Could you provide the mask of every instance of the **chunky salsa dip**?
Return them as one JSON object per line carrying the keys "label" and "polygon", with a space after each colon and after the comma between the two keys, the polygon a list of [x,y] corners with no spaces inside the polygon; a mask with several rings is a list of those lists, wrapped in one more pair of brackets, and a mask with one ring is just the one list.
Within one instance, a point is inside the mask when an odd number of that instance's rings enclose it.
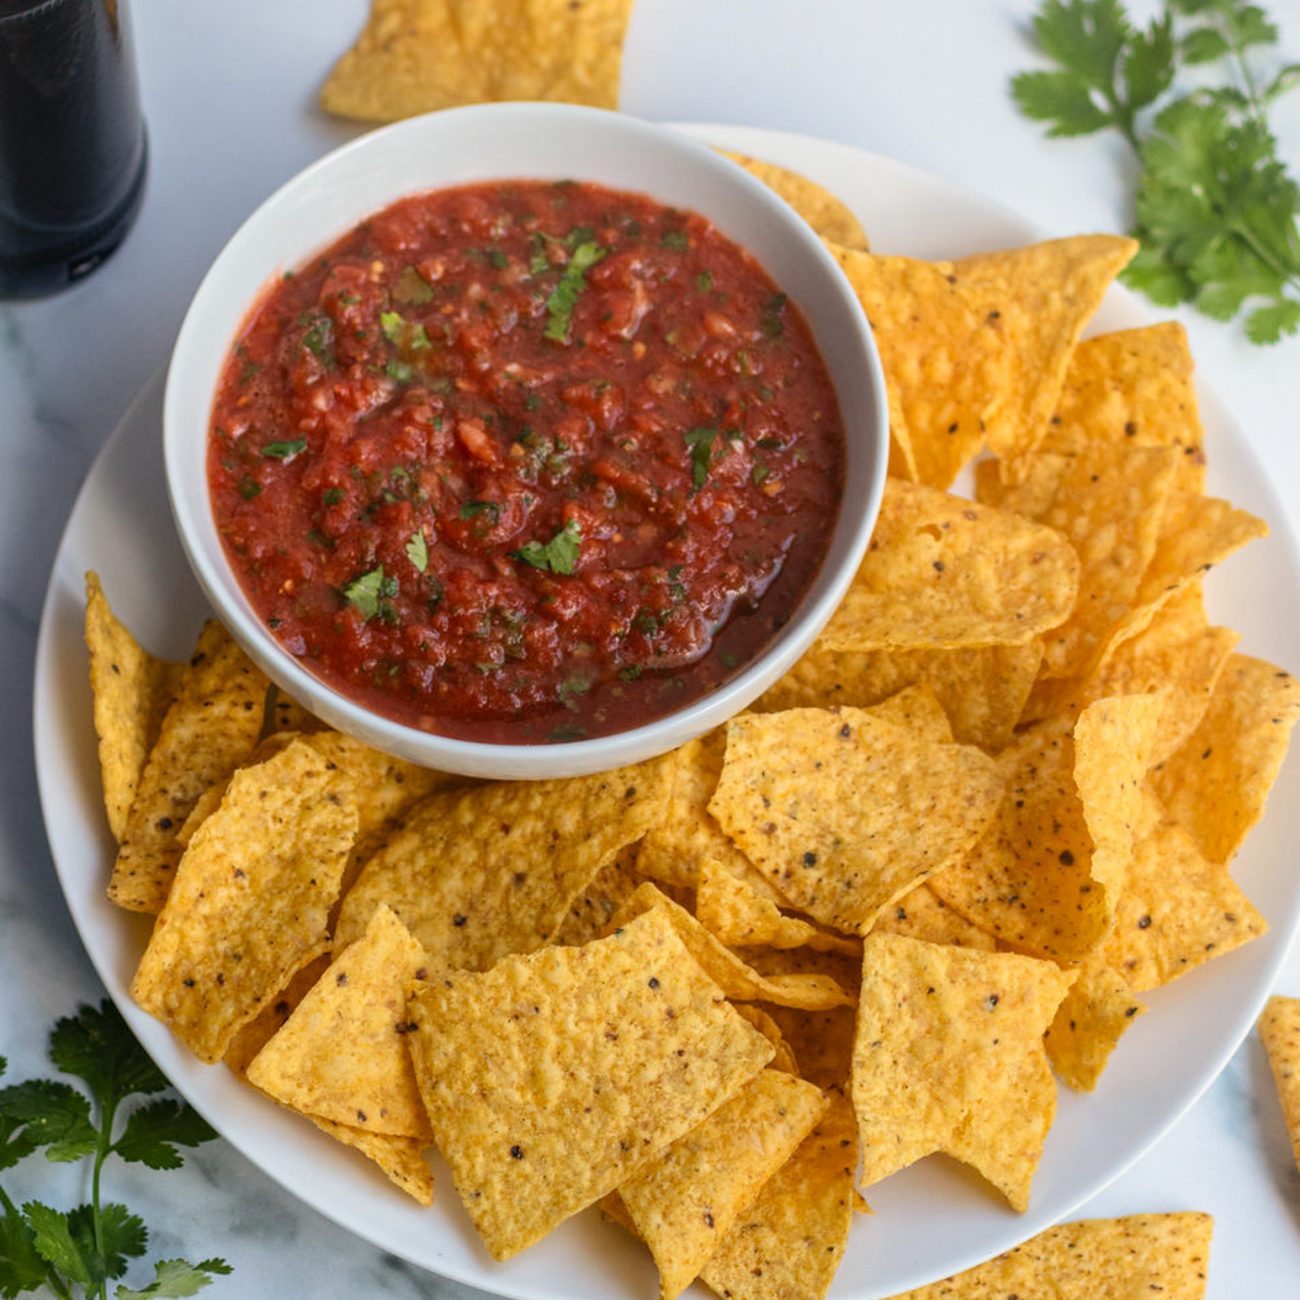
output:
{"label": "chunky salsa dip", "polygon": [[212,413],[208,471],[217,527],[247,596],[282,645],[335,689],[386,717],[444,735],[499,742],[568,741],[632,728],[707,693],[750,661],[785,622],[816,574],[838,515],[845,445],[834,390],[803,318],[751,256],[698,215],[589,183],[520,181],[476,185],[408,197],[367,220],[312,262],[282,277],[255,308],[224,369]]}

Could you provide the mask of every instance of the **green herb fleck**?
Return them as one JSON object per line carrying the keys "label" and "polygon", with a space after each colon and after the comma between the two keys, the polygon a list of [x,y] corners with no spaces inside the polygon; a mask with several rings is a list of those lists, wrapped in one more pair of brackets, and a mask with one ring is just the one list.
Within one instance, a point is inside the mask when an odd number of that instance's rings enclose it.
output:
{"label": "green herb fleck", "polygon": [[490,515],[491,526],[496,527],[500,521],[500,504],[494,501],[480,500],[472,500],[462,503],[460,508],[459,515],[462,520],[472,519],[482,514]]}
{"label": "green herb fleck", "polygon": [[262,485],[250,476],[246,475],[239,480],[238,490],[242,500],[251,501],[263,491]]}
{"label": "green herb fleck", "polygon": [[332,506],[340,503],[344,500],[345,494],[341,488],[336,487],[332,487],[325,490],[322,497],[323,504],[327,506]]}
{"label": "green herb fleck", "polygon": [[381,329],[386,339],[395,345],[400,345],[404,333],[405,321],[399,312],[392,311],[381,312],[380,321]]}
{"label": "green herb fleck", "polygon": [[760,327],[763,333],[772,339],[782,336],[784,332],[783,314],[788,300],[786,294],[779,293],[774,295],[764,303],[760,317]]}
{"label": "green herb fleck", "polygon": [[394,357],[389,359],[384,371],[388,377],[400,383],[405,384],[411,382],[414,374],[413,366],[399,358]]}
{"label": "green herb fleck", "polygon": [[568,343],[571,318],[578,299],[586,286],[586,272],[607,255],[607,249],[589,241],[580,244],[575,248],[559,280],[546,301],[548,322],[544,332],[545,338],[558,343]]}
{"label": "green herb fleck", "polygon": [[719,431],[715,428],[705,427],[696,427],[683,434],[685,443],[690,452],[693,491],[699,491],[708,479],[713,447]]}
{"label": "green herb fleck", "polygon": [[408,265],[402,272],[395,284],[392,295],[394,301],[403,304],[421,304],[429,302],[434,297],[434,290],[413,265]]}
{"label": "green herb fleck", "polygon": [[665,232],[661,237],[661,246],[672,251],[681,252],[687,251],[689,247],[689,240],[684,230],[674,229]]}
{"label": "green herb fleck", "polygon": [[761,461],[755,463],[751,472],[751,480],[754,486],[761,486],[767,479],[770,475],[770,467]]}
{"label": "green herb fleck", "polygon": [[261,453],[263,457],[284,461],[290,461],[305,450],[308,445],[305,437],[292,440],[274,441],[263,446]]}
{"label": "green herb fleck", "polygon": [[696,276],[695,283],[697,290],[702,293],[708,293],[712,288],[713,278],[710,272],[706,270],[700,273]]}
{"label": "green herb fleck", "polygon": [[496,270],[505,270],[509,265],[509,259],[505,253],[499,249],[494,248],[489,250],[487,255],[490,263]]}
{"label": "green herb fleck", "polygon": [[546,543],[530,541],[510,555],[536,568],[562,575],[572,574],[580,554],[581,542],[581,531],[577,521],[571,519]]}
{"label": "green herb fleck", "polygon": [[333,367],[334,360],[331,348],[332,336],[332,323],[328,317],[321,316],[315,318],[311,327],[305,334],[303,340],[304,345],[325,367]]}
{"label": "green herb fleck", "polygon": [[426,538],[422,531],[417,531],[411,537],[405,547],[405,553],[412,564],[420,573],[424,573],[428,564],[428,551]]}
{"label": "green herb fleck", "polygon": [[384,568],[380,566],[359,576],[342,588],[343,597],[358,610],[366,622],[378,617],[387,624],[396,624],[398,615],[393,600],[399,593],[399,584],[396,578],[385,575]]}

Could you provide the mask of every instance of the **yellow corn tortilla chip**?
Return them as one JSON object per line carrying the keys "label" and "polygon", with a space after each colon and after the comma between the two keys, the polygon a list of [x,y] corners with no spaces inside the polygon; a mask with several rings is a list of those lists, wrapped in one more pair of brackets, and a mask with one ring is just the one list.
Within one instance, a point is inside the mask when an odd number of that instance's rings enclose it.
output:
{"label": "yellow corn tortilla chip", "polygon": [[90,677],[106,814],[114,837],[121,841],[140,777],[169,705],[182,667],[146,652],[112,612],[97,574],[92,571],[86,574],[85,636],[90,658]]}
{"label": "yellow corn tortilla chip", "polygon": [[950,906],[1013,949],[1062,961],[1080,961],[1103,941],[1113,923],[1141,805],[1141,785],[1160,712],[1159,697],[1142,695],[1107,698],[1087,707],[1072,728],[1069,719],[1051,719],[1027,733],[999,760],[1009,779],[996,820],[963,863],[930,879],[932,888]]}
{"label": "yellow corn tortilla chip", "polygon": [[1161,1300],[1203,1300],[1206,1290],[1213,1219],[1209,1214],[1187,1212],[1080,1221],[1053,1227],[1006,1253],[954,1277],[895,1296],[892,1300],[1008,1300],[1015,1295],[1025,1300],[1134,1300],[1158,1295]]}
{"label": "yellow corn tortilla chip", "polygon": [[947,944],[994,952],[998,947],[995,939],[945,903],[928,884],[922,884],[882,912],[871,932],[895,934],[937,944]]}
{"label": "yellow corn tortilla chip", "polygon": [[718,825],[708,808],[722,769],[726,740],[725,730],[718,729],[680,747],[667,758],[670,787],[667,806],[662,817],[648,831],[638,853],[638,870],[642,875],[668,885],[696,888],[701,861],[709,859],[719,862],[730,874],[753,883],[757,879],[761,890],[770,889]]}
{"label": "yellow corn tortilla chip", "polygon": [[301,741],[267,762],[238,772],[219,810],[201,826],[183,857],[130,989],[137,1004],[171,1027],[202,1061],[220,1061],[239,1030],[276,998],[293,974],[330,947],[326,922],[356,830],[357,811],[335,794],[321,755]]}
{"label": "yellow corn tortilla chip", "polygon": [[157,913],[162,909],[183,850],[176,839],[179,830],[202,793],[213,783],[224,779],[252,753],[261,731],[268,681],[218,623],[210,622],[202,631],[195,652],[180,677],[173,700],[162,721],[158,738],[144,767],[113,866],[107,894],[113,902],[129,910]]}
{"label": "yellow corn tortilla chip", "polygon": [[861,224],[850,208],[833,193],[797,172],[772,163],[727,150],[718,151],[749,172],[769,187],[798,213],[823,239],[846,248],[864,251],[868,249],[868,238]]}
{"label": "yellow corn tortilla chip", "polygon": [[767,1182],[747,1212],[741,1216],[702,1270],[701,1279],[720,1296],[762,1300],[822,1300],[830,1286],[845,1249],[855,1205],[854,1174],[858,1165],[853,1114],[844,1098],[833,1097],[826,1115],[785,1164]]}
{"label": "yellow corn tortilla chip", "polygon": [[706,1120],[672,1144],[662,1156],[619,1187],[618,1194],[628,1218],[653,1255],[660,1274],[660,1300],[673,1300],[697,1277],[742,1214],[748,1210],[766,1182],[784,1165],[826,1112],[829,1099],[817,1087],[791,1075],[769,1068],[760,1072]]}
{"label": "yellow corn tortilla chip", "polygon": [[[182,849],[187,847],[200,825],[214,812],[218,809],[235,773],[233,772],[213,783],[203,792],[176,833],[176,842]],[[296,732],[275,732],[263,737],[244,763],[239,766],[253,766],[266,761],[281,752],[301,736]]]}
{"label": "yellow corn tortilla chip", "polygon": [[1107,964],[1104,957],[1094,954],[1078,968],[1078,977],[1068,992],[1045,1036],[1047,1055],[1058,1076],[1071,1088],[1081,1092],[1093,1090],[1121,1036],[1139,1015],[1148,1009],[1136,999],[1134,990],[1125,977]]}
{"label": "yellow corn tortilla chip", "polygon": [[1136,595],[1133,608],[1115,628],[1103,650],[1102,659],[1115,651],[1123,642],[1145,629],[1159,610],[1202,577],[1207,571],[1249,542],[1269,534],[1266,522],[1221,500],[1173,490],[1163,514],[1155,551]]}
{"label": "yellow corn tortilla chip", "polygon": [[757,712],[777,712],[792,708],[837,706],[870,707],[913,684],[928,687],[945,711],[955,740],[995,752],[1007,745],[1033,689],[1042,659],[1042,642],[1036,639],[1020,646],[992,646],[969,650],[838,652],[815,645],[751,707]]}
{"label": "yellow corn tortilla chip", "polygon": [[432,1206],[434,1194],[433,1173],[421,1154],[426,1143],[416,1139],[372,1132],[338,1123],[316,1116],[308,1116],[317,1127],[330,1136],[362,1153],[375,1163],[393,1184],[424,1206]]}
{"label": "yellow corn tortilla chip", "polygon": [[737,717],[728,724],[726,760],[709,810],[757,868],[798,908],[824,924],[854,935],[870,927],[882,910],[934,873],[965,857],[996,812],[1004,780],[995,762],[971,747],[926,740],[863,710],[803,710]]}
{"label": "yellow corn tortilla chip", "polygon": [[447,1161],[466,1210],[494,1259],[506,1259],[534,1243],[562,1221],[626,1182],[678,1138],[702,1122],[770,1061],[774,1052],[768,1040],[734,1011],[684,947],[664,910],[654,909],[607,938],[576,948],[554,947],[526,956],[506,957],[487,973],[447,972],[412,990],[407,1018],[417,1026],[409,1036],[416,1076],[438,1145]]}
{"label": "yellow corn tortilla chip", "polygon": [[1152,771],[1152,787],[1174,819],[1189,831],[1202,853],[1213,862],[1226,863],[1234,856],[1246,834],[1262,816],[1267,797],[1285,758],[1290,732],[1300,714],[1300,686],[1294,676],[1262,660],[1233,653],[1223,669],[1199,725],[1178,751]]}
{"label": "yellow corn tortilla chip", "polygon": [[800,1073],[797,1061],[779,1026],[770,1014],[757,1005],[742,1003],[733,1003],[734,1010],[767,1037],[775,1052],[769,1068],[796,1075]]}
{"label": "yellow corn tortilla chip", "polygon": [[701,967],[729,998],[748,1001],[757,1000],[809,1010],[824,1010],[853,1004],[854,996],[832,977],[816,972],[767,975],[756,970],[722,944],[690,913],[660,892],[653,883],[647,882],[638,888],[617,912],[612,924],[617,927],[653,909],[662,909],[681,940]]}
{"label": "yellow corn tortilla chip", "polygon": [[1137,251],[1136,240],[1110,235],[1083,235],[959,259],[953,267],[965,293],[997,336],[1003,366],[1003,399],[984,415],[988,449],[1010,463],[1001,468],[1013,482],[1018,478],[1017,461],[1035,450],[1045,433],[1060,395],[1070,358],[1084,326],[1099,307],[1106,289]]}
{"label": "yellow corn tortilla chip", "polygon": [[636,867],[639,844],[628,846],[598,872],[584,891],[573,903],[553,942],[558,945],[579,946],[606,933],[616,912],[643,881]]}
{"label": "yellow corn tortilla chip", "polygon": [[324,723],[282,690],[273,685],[266,715],[266,735],[288,732],[305,733],[328,730]]}
{"label": "yellow corn tortilla chip", "polygon": [[463,104],[517,100],[561,101],[612,109],[617,108],[622,46],[632,0],[372,0],[370,18],[353,48],[340,58],[321,91],[321,104],[327,111],[364,121],[385,122]]}
{"label": "yellow corn tortilla chip", "polygon": [[1000,644],[1023,645],[1064,621],[1074,607],[1080,564],[1072,546],[1057,532],[1015,515],[928,488],[890,479],[869,549],[849,590],[818,643],[823,649],[846,651],[976,648]]}
{"label": "yellow corn tortilla chip", "polygon": [[834,248],[835,253],[870,322],[889,390],[891,426],[898,447],[891,451],[891,474],[907,468],[909,477],[937,488],[948,488],[963,465],[981,449],[985,434],[985,420],[1005,397],[1001,341],[982,305],[971,299],[951,263],[878,256],[845,248]]}
{"label": "yellow corn tortilla chip", "polygon": [[717,863],[707,859],[701,864],[696,901],[696,917],[719,941],[728,946],[761,945],[784,949],[807,946],[816,950],[837,952],[860,957],[861,946],[858,941],[824,931],[802,918],[784,915],[775,904],[752,889],[746,882],[731,875]]}
{"label": "yellow corn tortilla chip", "polygon": [[1042,1038],[1076,975],[1047,962],[1014,954],[981,952],[931,944],[894,935],[875,934],[865,940],[862,990],[853,1057],[852,1097],[859,1124],[863,1163],[860,1184],[865,1186],[940,1150],[978,1170],[1020,1212],[1028,1207],[1031,1182],[1055,1113],[1056,1093]]}
{"label": "yellow corn tortilla chip", "polygon": [[1102,950],[1106,961],[1139,992],[1159,987],[1267,932],[1266,921],[1232,879],[1226,866],[1203,857],[1190,833],[1164,816],[1157,804],[1153,827],[1137,840],[1127,871],[1125,890],[1118,907],[1114,927]]}
{"label": "yellow corn tortilla chip", "polygon": [[318,981],[330,964],[330,952],[324,952],[295,973],[275,998],[255,1017],[240,1029],[223,1055],[223,1063],[246,1082],[246,1069],[271,1039],[287,1021],[292,1013]]}
{"label": "yellow corn tortilla chip", "polygon": [[1300,999],[1274,996],[1269,999],[1257,1026],[1259,1035],[1268,1056],[1297,1166],[1300,1167]]}
{"label": "yellow corn tortilla chip", "polygon": [[763,1009],[775,1021],[797,1062],[800,1076],[824,1089],[846,1089],[850,1077],[854,1034],[856,1022],[856,1008],[839,1008],[824,1012],[811,1012],[765,1004]]}
{"label": "yellow corn tortilla chip", "polygon": [[247,1068],[248,1081],[283,1104],[299,1111],[366,1131],[429,1140],[430,1135],[404,1039],[406,1033],[405,1002],[407,984],[425,970],[426,955],[393,912],[383,904],[376,909],[363,936],[340,953],[283,1026]]}
{"label": "yellow corn tortilla chip", "polygon": [[667,764],[658,761],[573,780],[491,784],[437,793],[417,805],[364,869],[342,905],[334,937],[343,945],[359,937],[376,906],[387,901],[425,949],[432,965],[483,970],[507,954],[532,951],[550,942],[561,928],[573,904],[607,863],[660,819],[667,796]]}
{"label": "yellow corn tortilla chip", "polygon": [[1028,704],[1028,718],[1076,710],[1108,695],[1147,693],[1160,695],[1162,710],[1150,758],[1154,765],[1162,762],[1179,749],[1201,721],[1222,670],[1240,637],[1232,628],[1210,627],[1204,613],[1199,584],[1191,584],[1158,610],[1147,628],[1121,644],[1087,679],[1044,679],[1035,689]]}
{"label": "yellow corn tortilla chip", "polygon": [[[1114,447],[1104,444],[1086,448],[1076,456],[1052,458],[1061,468],[1052,504],[1032,517],[1063,534],[1077,550],[1081,564],[1077,604],[1069,618],[1045,635],[1042,677],[1068,677],[1083,672],[1095,661],[1111,632],[1136,602],[1141,583],[1155,552],[1162,515],[1170,492],[1179,453],[1168,447]],[[979,480],[981,500],[993,492],[992,504],[1003,504],[1007,496],[992,474],[981,470]]]}
{"label": "yellow corn tortilla chip", "polygon": [[1170,321],[1102,335],[1080,342],[1072,354],[1058,402],[1039,450],[1074,455],[1099,442],[1132,446],[1174,446],[1179,454],[1174,487],[1194,494],[1203,491],[1205,474],[1204,438],[1192,376],[1193,362],[1183,325]]}

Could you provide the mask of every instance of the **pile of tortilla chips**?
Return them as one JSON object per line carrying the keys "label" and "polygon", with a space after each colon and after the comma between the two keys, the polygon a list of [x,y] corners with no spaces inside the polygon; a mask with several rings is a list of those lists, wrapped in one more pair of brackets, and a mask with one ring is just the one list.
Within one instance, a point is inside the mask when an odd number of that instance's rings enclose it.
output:
{"label": "pile of tortilla chips", "polygon": [[[114,618],[92,574],[86,623],[108,817],[120,844],[108,891],[119,904],[158,916],[131,992],[207,1062],[224,1061],[250,1084],[371,1159],[396,1185],[427,1205],[435,1193],[423,1151],[436,1144],[490,1254],[506,1260],[582,1209],[598,1205],[649,1248],[668,1300],[699,1278],[725,1297],[824,1296],[870,1184],[937,1151],[967,1163],[1014,1209],[1026,1209],[1061,1082],[1090,1090],[1143,1006],[1138,997],[1262,935],[1266,924],[1231,876],[1231,860],[1263,809],[1300,707],[1295,679],[1235,650],[1237,635],[1208,621],[1200,595],[1203,573],[1265,530],[1261,521],[1203,494],[1204,456],[1184,334],[1172,324],[1077,340],[1133,244],[1098,235],[937,263],[837,250],[876,330],[894,411],[892,469],[879,524],[850,592],[815,647],[745,715],[659,759],[596,776],[531,783],[473,782],[411,767],[325,728],[269,687],[218,625],[207,626],[188,665],[154,660]],[[924,1295],[1038,1294],[1063,1275],[1103,1282],[1117,1269],[1188,1296],[1203,1291],[1209,1221],[1190,1215],[1064,1228]],[[974,500],[947,491],[959,469],[981,452]]]}

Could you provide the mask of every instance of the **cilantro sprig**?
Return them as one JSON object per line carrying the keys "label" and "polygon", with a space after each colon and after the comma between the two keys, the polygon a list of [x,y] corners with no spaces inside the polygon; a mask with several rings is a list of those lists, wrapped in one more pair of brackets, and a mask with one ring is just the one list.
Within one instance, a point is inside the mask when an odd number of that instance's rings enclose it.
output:
{"label": "cilantro sprig", "polygon": [[359,575],[344,586],[340,591],[344,599],[361,613],[364,621],[368,622],[377,617],[386,624],[395,625],[400,619],[395,601],[400,593],[400,583],[396,577],[386,574],[382,564],[374,569]]}
{"label": "cilantro sprig", "polygon": [[1276,44],[1279,32],[1261,7],[1238,0],[1167,0],[1161,13],[1142,30],[1132,23],[1120,0],[1046,0],[1033,22],[1039,44],[1056,69],[1018,74],[1012,81],[1012,96],[1026,116],[1047,123],[1050,136],[1079,136],[1114,128],[1129,142],[1141,166],[1135,197],[1135,230],[1143,248],[1124,273],[1125,281],[1163,307],[1185,302],[1214,319],[1227,321],[1246,311],[1245,332],[1253,343],[1267,344],[1300,330],[1300,188],[1280,159],[1266,113],[1275,100],[1300,84],[1300,64],[1264,68],[1260,52]]}
{"label": "cilantro sprig", "polygon": [[560,278],[546,301],[548,320],[544,333],[546,339],[563,344],[568,342],[572,313],[582,292],[586,287],[586,272],[607,255],[607,249],[588,239],[576,244]]}
{"label": "cilantro sprig", "polygon": [[[98,1008],[83,1005],[76,1016],[58,1021],[50,1037],[49,1058],[59,1070],[82,1081],[91,1096],[61,1080],[37,1079],[0,1088],[0,1172],[43,1149],[47,1160],[60,1163],[92,1158],[90,1202],[65,1211],[31,1199],[19,1207],[0,1185],[0,1295],[4,1300],[40,1290],[66,1300],[80,1294],[88,1300],[107,1300],[109,1282],[125,1276],[132,1260],[145,1255],[149,1234],[143,1221],[123,1204],[102,1200],[102,1169],[110,1156],[158,1170],[178,1169],[183,1162],[179,1147],[195,1147],[217,1135],[189,1105],[165,1097],[125,1110],[131,1099],[165,1092],[167,1080],[137,1043],[113,1005],[105,999]],[[192,1296],[231,1268],[222,1259],[210,1258],[193,1265],[182,1259],[158,1260],[153,1281],[137,1290],[121,1284],[114,1291],[115,1300]],[[8,1063],[0,1056],[0,1077]]]}
{"label": "cilantro sprig", "polygon": [[573,573],[580,555],[582,536],[578,521],[570,519],[548,542],[529,541],[516,551],[511,552],[512,556],[536,568],[557,574],[568,575]]}

